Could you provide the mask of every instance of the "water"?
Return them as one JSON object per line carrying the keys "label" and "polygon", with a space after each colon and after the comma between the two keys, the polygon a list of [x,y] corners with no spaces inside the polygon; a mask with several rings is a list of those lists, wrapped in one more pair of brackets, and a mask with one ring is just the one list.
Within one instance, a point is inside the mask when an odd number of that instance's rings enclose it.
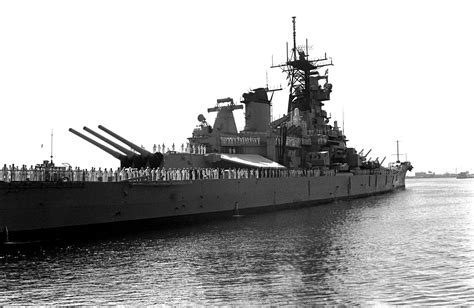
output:
{"label": "water", "polygon": [[73,243],[65,243],[0,255],[0,304],[29,304],[44,305],[96,304],[245,305],[361,304],[390,305],[451,305],[474,304],[474,180],[439,179],[407,180],[407,189],[397,193],[300,209],[282,211],[165,230],[158,230]]}

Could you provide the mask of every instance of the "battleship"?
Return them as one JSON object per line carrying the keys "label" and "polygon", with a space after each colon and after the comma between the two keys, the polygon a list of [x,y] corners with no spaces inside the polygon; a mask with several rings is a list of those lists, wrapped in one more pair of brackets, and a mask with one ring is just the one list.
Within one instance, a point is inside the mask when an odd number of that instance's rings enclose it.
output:
{"label": "battleship", "polygon": [[[239,103],[230,97],[219,99],[207,112],[216,114],[214,124],[210,125],[202,113],[197,117],[198,121],[186,146],[179,151],[158,147],[158,151],[150,152],[102,125],[97,126],[103,133],[84,127],[89,136],[70,127],[70,132],[116,158],[119,166],[116,170],[99,169],[85,170],[54,166],[51,160],[31,168],[5,167],[0,170],[0,229],[3,235],[0,241],[6,243],[22,237],[35,238],[49,234],[65,234],[70,231],[122,228],[130,224],[160,226],[168,223],[201,217],[208,219],[218,216],[240,217],[254,212],[293,208],[331,202],[335,200],[365,197],[405,188],[405,173],[413,168],[410,162],[397,160],[386,167],[382,165],[385,160],[368,158],[371,149],[365,153],[348,146],[344,130],[325,111],[324,106],[330,99],[333,86],[330,82],[327,67],[334,65],[330,57],[310,58],[307,47],[296,46],[296,25],[294,16],[292,20],[293,31],[292,46],[286,45],[286,62],[271,67],[280,69],[287,76],[289,93],[287,114],[272,121],[271,112],[273,94],[280,89],[256,88],[243,94]],[[246,126],[241,131],[237,130],[233,110],[244,109]]]}

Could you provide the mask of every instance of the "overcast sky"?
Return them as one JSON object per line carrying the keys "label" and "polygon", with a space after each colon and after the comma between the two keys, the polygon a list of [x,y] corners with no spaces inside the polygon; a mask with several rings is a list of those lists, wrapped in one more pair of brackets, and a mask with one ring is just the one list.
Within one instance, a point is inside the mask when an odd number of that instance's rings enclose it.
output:
{"label": "overcast sky", "polygon": [[[50,157],[50,134],[54,130],[54,162],[84,167],[117,167],[119,163],[115,158],[67,131],[71,127],[82,132],[83,125],[95,129],[100,124],[151,151],[153,143],[184,143],[198,123],[197,116],[202,112],[212,124],[215,114],[207,114],[207,108],[214,106],[217,98],[232,97],[237,101],[249,89],[265,86],[267,71],[269,87],[286,86],[285,76],[279,69],[270,69],[272,56],[276,64],[285,61],[285,43],[292,40],[291,16],[296,16],[298,45],[309,39],[311,57],[323,56],[325,52],[333,58],[334,66],[329,68],[330,81],[333,85],[332,100],[326,104],[329,113],[341,123],[343,109],[345,114],[345,130],[350,146],[359,149],[373,149],[370,156],[395,160],[396,140],[401,140],[400,151],[405,153],[418,171],[450,172],[474,169],[473,104],[474,43],[472,38],[474,5],[472,1],[151,1],[0,1],[0,74],[1,133],[0,164],[36,164]],[[275,93],[273,108],[274,117],[282,115],[286,108],[288,89]],[[243,111],[235,111],[238,125],[243,129]]]}

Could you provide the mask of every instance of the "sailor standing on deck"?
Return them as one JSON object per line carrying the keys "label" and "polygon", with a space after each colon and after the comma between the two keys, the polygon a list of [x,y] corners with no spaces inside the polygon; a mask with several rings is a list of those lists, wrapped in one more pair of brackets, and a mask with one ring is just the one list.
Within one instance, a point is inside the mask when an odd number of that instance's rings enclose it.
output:
{"label": "sailor standing on deck", "polygon": [[8,169],[5,163],[4,166],[3,166],[1,174],[0,179],[1,180],[6,182],[8,177]]}
{"label": "sailor standing on deck", "polygon": [[19,167],[17,167],[13,164],[12,163],[11,172],[11,180],[12,182],[16,180],[16,176],[18,168]]}
{"label": "sailor standing on deck", "polygon": [[102,172],[101,167],[99,167],[99,170],[97,172],[97,180],[101,182],[103,181],[103,170]]}
{"label": "sailor standing on deck", "polygon": [[33,181],[34,179],[34,169],[32,165],[30,165],[30,167],[27,171],[27,178],[28,180]]}

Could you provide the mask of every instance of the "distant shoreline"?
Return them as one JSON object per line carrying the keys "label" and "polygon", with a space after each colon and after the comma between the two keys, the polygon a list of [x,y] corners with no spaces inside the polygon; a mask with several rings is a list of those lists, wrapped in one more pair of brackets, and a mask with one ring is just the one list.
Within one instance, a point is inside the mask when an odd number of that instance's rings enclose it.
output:
{"label": "distant shoreline", "polygon": [[455,178],[458,176],[454,174],[450,174],[448,175],[441,175],[423,176],[406,176],[406,179],[423,179],[440,178]]}

